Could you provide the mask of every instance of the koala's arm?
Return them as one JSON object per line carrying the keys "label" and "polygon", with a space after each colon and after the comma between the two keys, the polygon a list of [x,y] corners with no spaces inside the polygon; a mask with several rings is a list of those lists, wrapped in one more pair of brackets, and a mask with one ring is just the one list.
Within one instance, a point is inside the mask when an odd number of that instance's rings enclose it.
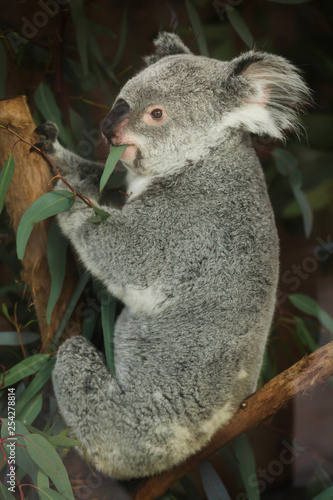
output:
{"label": "koala's arm", "polygon": [[[96,199],[100,196],[99,187],[100,180],[105,166],[96,162],[88,161],[81,157],[62,147],[58,140],[58,130],[56,125],[50,122],[48,122],[36,128],[35,132],[40,135],[42,140],[34,145],[42,149],[45,153],[55,165],[72,187],[82,194],[90,198]],[[61,182],[56,189],[64,189],[64,184]]]}

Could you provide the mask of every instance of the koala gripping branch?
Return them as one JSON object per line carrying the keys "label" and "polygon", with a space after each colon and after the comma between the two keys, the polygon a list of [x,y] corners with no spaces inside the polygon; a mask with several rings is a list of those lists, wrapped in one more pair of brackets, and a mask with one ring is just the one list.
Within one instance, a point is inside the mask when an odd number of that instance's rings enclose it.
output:
{"label": "koala gripping branch", "polygon": [[[0,170],[8,159],[11,152],[15,162],[15,171],[13,179],[8,189],[5,200],[5,205],[13,227],[16,232],[21,218],[28,208],[36,199],[50,190],[49,182],[52,176],[51,172],[43,158],[36,154],[29,154],[29,146],[18,139],[3,127],[8,127],[20,135],[23,139],[32,144],[39,139],[33,134],[36,126],[32,118],[25,97],[21,96],[12,99],[0,101],[0,154]],[[53,313],[51,324],[46,324],[46,312],[51,282],[47,262],[47,234],[50,221],[49,219],[35,225],[28,243],[23,262],[22,280],[28,285],[36,312],[43,343],[47,346],[52,339],[62,317],[76,284],[77,278],[74,265],[68,262],[67,272],[62,293]]]}
{"label": "koala gripping branch", "polygon": [[171,485],[179,480],[184,475],[196,467],[204,460],[241,434],[253,428],[276,414],[280,408],[292,398],[306,396],[319,384],[325,382],[333,373],[333,341],[311,354],[304,357],[298,362],[277,376],[247,399],[230,422],[222,429],[216,433],[206,447],[179,466],[171,470],[139,482],[132,496],[133,500],[154,500],[160,497]]}

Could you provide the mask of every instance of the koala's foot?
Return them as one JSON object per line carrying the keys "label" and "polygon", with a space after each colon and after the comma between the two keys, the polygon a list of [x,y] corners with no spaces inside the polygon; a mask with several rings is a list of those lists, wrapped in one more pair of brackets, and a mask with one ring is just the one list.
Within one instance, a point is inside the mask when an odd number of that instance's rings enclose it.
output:
{"label": "koala's foot", "polygon": [[[34,146],[43,151],[47,154],[55,154],[55,147],[58,141],[58,127],[54,123],[50,122],[46,122],[36,128],[34,132],[41,137],[42,140],[34,144]],[[31,147],[30,152],[36,151],[35,149]]]}

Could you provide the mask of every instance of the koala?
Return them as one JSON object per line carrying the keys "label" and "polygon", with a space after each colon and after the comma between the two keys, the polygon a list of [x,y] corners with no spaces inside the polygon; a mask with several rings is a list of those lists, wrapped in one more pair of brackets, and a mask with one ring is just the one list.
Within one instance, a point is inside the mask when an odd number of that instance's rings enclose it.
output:
{"label": "koala", "polygon": [[[78,199],[69,211],[57,215],[60,227],[74,248],[82,263],[124,306],[115,324],[114,339],[115,376],[111,374],[101,353],[88,341],[80,336],[66,340],[59,349],[53,375],[54,389],[61,413],[98,470],[117,479],[124,480],[152,475],[175,466],[206,445],[216,431],[230,420],[243,400],[255,391],[267,338],[274,312],[279,268],[279,246],[277,232],[262,169],[251,141],[252,134],[283,140],[287,131],[297,131],[297,115],[309,99],[309,91],[298,70],[282,57],[252,50],[228,62],[193,55],[176,34],[160,33],[155,42],[155,54],[145,58],[146,66],[124,85],[102,125],[102,131],[112,146],[128,145],[120,160],[127,170],[126,187],[127,201],[120,209],[100,202],[99,182],[103,171],[103,165],[86,161],[63,148],[58,142],[56,126],[48,123],[37,129],[45,149],[71,185],[108,213],[109,218],[97,225],[87,220],[94,212]],[[54,189],[64,189],[64,184],[58,183]]]}

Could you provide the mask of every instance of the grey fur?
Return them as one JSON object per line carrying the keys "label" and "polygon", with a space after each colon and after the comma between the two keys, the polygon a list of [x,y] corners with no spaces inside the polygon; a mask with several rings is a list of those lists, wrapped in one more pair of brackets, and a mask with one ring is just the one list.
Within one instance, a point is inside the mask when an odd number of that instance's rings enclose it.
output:
{"label": "grey fur", "polygon": [[[157,42],[158,52],[149,62],[154,62],[127,83],[118,95],[130,105],[131,113],[122,127],[140,148],[135,160],[124,162],[129,171],[129,189],[143,181],[143,188],[131,197],[121,210],[101,205],[111,216],[99,226],[86,221],[93,212],[78,200],[70,210],[58,216],[60,226],[76,250],[82,262],[125,306],[116,324],[114,342],[116,377],[112,377],[100,353],[83,337],[69,339],[60,347],[53,376],[54,388],[62,415],[82,442],[96,468],[116,478],[125,479],[150,475],[174,466],[205,445],[217,429],[228,422],[243,399],[255,390],[274,309],[278,274],[278,238],[262,170],[250,140],[250,132],[280,136],[295,125],[295,109],[301,108],[309,94],[304,83],[292,65],[278,56],[250,52],[231,62],[224,62],[192,55],[175,35],[161,34]],[[103,169],[99,164],[90,164],[66,151],[56,142],[51,154],[65,174],[68,181],[97,204],[99,199],[98,183]],[[163,105],[169,117],[158,126],[146,124],[141,117],[151,105]],[[259,118],[251,117],[257,105]]]}

